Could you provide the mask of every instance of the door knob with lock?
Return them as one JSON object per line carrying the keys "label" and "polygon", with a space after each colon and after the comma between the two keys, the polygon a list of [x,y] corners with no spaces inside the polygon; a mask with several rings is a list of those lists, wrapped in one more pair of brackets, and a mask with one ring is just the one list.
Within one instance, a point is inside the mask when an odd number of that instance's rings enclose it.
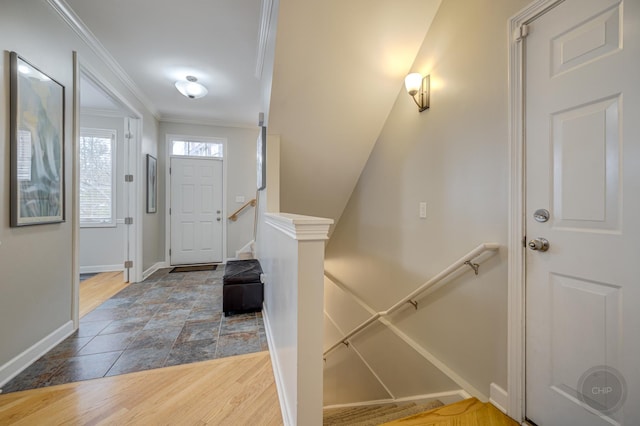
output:
{"label": "door knob with lock", "polygon": [[548,250],[549,248],[549,242],[546,238],[539,237],[529,241],[528,244],[529,248],[534,251],[540,251],[544,252]]}

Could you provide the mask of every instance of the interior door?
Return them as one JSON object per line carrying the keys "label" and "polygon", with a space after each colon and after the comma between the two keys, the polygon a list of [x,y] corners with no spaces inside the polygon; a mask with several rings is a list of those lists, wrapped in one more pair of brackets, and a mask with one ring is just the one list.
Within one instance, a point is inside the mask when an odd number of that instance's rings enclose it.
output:
{"label": "interior door", "polygon": [[526,416],[537,425],[640,425],[640,282],[636,268],[640,246],[640,2],[611,0],[566,0],[531,22],[525,42],[526,248]]}
{"label": "interior door", "polygon": [[222,195],[223,182],[222,161],[217,159],[203,158],[171,157],[171,205],[170,209],[171,219],[171,240],[170,257],[172,265],[210,263],[222,262],[223,258],[222,209]]}

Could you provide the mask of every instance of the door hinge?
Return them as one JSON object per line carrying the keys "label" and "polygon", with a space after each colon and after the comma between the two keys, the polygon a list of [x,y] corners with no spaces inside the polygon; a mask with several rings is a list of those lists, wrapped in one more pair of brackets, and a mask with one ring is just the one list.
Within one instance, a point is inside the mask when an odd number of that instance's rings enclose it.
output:
{"label": "door hinge", "polygon": [[134,136],[130,133],[126,133],[128,134],[125,134],[125,138],[128,139],[132,139],[133,137]]}
{"label": "door hinge", "polygon": [[125,177],[125,182],[133,182],[134,180],[134,178],[132,174],[126,174]]}
{"label": "door hinge", "polygon": [[172,172],[172,168],[170,166],[169,170],[169,174],[173,173]]}
{"label": "door hinge", "polygon": [[527,248],[525,247],[527,247],[526,240],[526,234],[524,237],[523,235],[522,242],[523,247]]}
{"label": "door hinge", "polygon": [[169,210],[169,213],[171,216],[172,212],[171,207]]}
{"label": "door hinge", "polygon": [[125,261],[124,264],[124,268],[132,268],[133,266],[133,261],[132,261],[128,260],[130,261]]}
{"label": "door hinge", "polygon": [[514,37],[516,41],[520,41],[528,36],[529,32],[529,25],[525,24],[522,24],[515,32]]}
{"label": "door hinge", "polygon": [[169,254],[171,257],[172,252],[171,247],[169,250]]}
{"label": "door hinge", "polygon": [[133,223],[133,217],[125,217],[124,220],[125,225],[132,225]]}

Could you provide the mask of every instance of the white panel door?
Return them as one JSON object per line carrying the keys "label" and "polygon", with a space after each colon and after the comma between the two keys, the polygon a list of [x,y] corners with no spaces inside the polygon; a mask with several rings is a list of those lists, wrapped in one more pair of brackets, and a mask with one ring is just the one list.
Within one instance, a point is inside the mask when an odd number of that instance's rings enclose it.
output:
{"label": "white panel door", "polygon": [[172,265],[223,262],[222,204],[223,196],[222,191],[223,185],[222,160],[206,158],[191,158],[171,157],[171,236],[170,259]]}
{"label": "white panel door", "polygon": [[[566,0],[531,23],[525,42],[526,249],[526,416],[537,426],[640,425],[640,280],[636,264],[640,259],[640,47],[640,1]],[[543,239],[548,240],[549,248],[544,252]],[[550,212],[546,220],[539,208]]]}

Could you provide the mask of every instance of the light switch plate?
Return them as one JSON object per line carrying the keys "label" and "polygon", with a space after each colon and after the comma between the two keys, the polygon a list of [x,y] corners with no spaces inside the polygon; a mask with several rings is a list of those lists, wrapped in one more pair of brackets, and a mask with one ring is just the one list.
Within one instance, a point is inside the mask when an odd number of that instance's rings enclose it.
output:
{"label": "light switch plate", "polygon": [[427,207],[426,202],[420,202],[419,205],[419,217],[424,219],[425,218],[427,217]]}
{"label": "light switch plate", "polygon": [[235,199],[236,203],[244,203],[245,201],[245,197],[243,196],[236,196]]}

